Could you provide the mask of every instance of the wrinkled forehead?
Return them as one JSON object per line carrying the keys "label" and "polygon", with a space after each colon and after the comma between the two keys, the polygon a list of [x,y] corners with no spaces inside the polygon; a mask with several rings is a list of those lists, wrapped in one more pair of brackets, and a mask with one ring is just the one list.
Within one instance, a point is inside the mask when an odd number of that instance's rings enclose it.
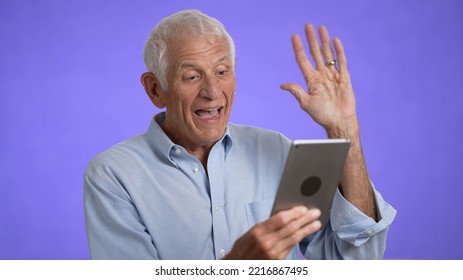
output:
{"label": "wrinkled forehead", "polygon": [[169,62],[169,64],[174,63],[184,56],[204,53],[208,53],[207,51],[212,48],[218,50],[222,49],[225,50],[227,58],[231,60],[231,51],[226,39],[224,37],[216,35],[204,35],[184,34],[181,36],[174,36],[170,38],[167,42],[167,55]]}
{"label": "wrinkled forehead", "polygon": [[211,44],[223,44],[229,48],[228,43],[225,37],[220,35],[214,34],[203,34],[183,32],[174,34],[168,38],[167,43],[167,47],[168,51],[173,50],[179,47],[188,46],[194,46],[195,42],[202,41],[207,42]]}

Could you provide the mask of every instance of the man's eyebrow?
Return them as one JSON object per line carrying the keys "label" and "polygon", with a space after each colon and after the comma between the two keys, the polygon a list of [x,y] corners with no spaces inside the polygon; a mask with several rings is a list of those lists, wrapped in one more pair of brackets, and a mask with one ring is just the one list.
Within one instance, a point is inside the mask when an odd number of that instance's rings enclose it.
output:
{"label": "man's eyebrow", "polygon": [[217,61],[218,62],[222,62],[228,59],[228,57],[226,56],[224,56]]}
{"label": "man's eyebrow", "polygon": [[198,65],[195,64],[189,63],[183,63],[180,65],[180,69],[189,68],[194,68]]}
{"label": "man's eyebrow", "polygon": [[[181,69],[190,68],[196,68],[197,66],[197,64],[189,63],[182,63],[179,68]],[[224,56],[220,58],[219,58],[216,63],[219,63],[227,60],[228,58],[228,56]]]}

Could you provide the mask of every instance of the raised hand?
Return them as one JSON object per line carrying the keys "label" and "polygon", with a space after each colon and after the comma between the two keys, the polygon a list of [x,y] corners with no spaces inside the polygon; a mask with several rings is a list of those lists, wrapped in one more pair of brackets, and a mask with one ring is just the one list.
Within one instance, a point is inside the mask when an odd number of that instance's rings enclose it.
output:
{"label": "raised hand", "polygon": [[295,83],[288,83],[281,85],[281,88],[290,92],[296,97],[302,109],[308,113],[316,122],[323,126],[331,138],[345,137],[348,138],[358,138],[358,126],[354,93],[353,91],[344,51],[342,44],[339,38],[334,38],[333,43],[336,54],[335,56],[331,47],[329,34],[326,27],[322,26],[318,29],[321,41],[321,48],[317,40],[314,28],[311,24],[306,24],[305,30],[309,45],[311,55],[315,64],[315,68],[312,64],[305,53],[303,43],[298,35],[293,35],[292,40],[293,48],[297,62],[307,85],[307,92],[299,85]]}

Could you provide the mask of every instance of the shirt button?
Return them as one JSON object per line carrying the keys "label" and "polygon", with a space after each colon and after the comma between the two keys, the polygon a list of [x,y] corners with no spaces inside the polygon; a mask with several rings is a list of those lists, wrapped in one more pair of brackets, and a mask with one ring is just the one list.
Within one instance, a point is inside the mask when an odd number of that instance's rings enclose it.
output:
{"label": "shirt button", "polygon": [[195,167],[193,171],[194,173],[198,173],[199,172],[199,168],[197,167]]}
{"label": "shirt button", "polygon": [[220,207],[219,206],[215,206],[215,210],[218,211],[220,210]]}
{"label": "shirt button", "polygon": [[220,253],[220,256],[224,257],[226,253],[227,252],[223,249],[221,249],[219,253]]}
{"label": "shirt button", "polygon": [[180,148],[176,148],[175,152],[178,154],[182,153],[181,152],[181,149]]}

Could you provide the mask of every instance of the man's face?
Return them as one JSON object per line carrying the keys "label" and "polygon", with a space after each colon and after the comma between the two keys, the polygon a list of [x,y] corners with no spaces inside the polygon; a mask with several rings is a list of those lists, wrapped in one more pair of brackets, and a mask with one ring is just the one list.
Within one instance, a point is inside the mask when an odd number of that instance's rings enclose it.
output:
{"label": "man's face", "polygon": [[230,114],[234,96],[236,80],[228,46],[223,38],[214,38],[198,37],[181,40],[170,45],[168,56],[169,66],[167,74],[168,89],[160,94],[166,106],[166,119],[163,125],[164,130],[173,141],[190,149],[201,147],[210,147],[223,136]]}

